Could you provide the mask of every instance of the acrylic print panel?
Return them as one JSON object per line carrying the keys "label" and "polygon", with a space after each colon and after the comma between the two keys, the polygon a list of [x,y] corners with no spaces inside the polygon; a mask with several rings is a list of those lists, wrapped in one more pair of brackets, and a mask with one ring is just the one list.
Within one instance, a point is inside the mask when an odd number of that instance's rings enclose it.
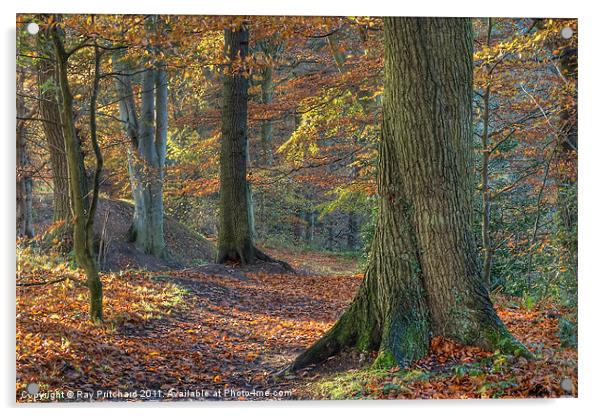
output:
{"label": "acrylic print panel", "polygon": [[21,14],[17,16],[17,237],[16,400],[21,403],[58,402],[374,399],[577,397],[577,19],[492,18]]}

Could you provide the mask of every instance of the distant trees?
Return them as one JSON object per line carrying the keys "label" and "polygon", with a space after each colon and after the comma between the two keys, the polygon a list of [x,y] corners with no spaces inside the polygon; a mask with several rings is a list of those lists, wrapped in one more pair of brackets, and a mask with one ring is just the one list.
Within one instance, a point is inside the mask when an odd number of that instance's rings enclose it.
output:
{"label": "distant trees", "polygon": [[[260,102],[267,106],[272,105],[274,90],[274,64],[266,62],[260,70]],[[264,164],[271,167],[274,163],[273,146],[273,121],[269,118],[261,122],[261,144]],[[257,42],[257,53],[262,55],[264,61],[272,61],[278,58],[285,46],[280,42],[270,39],[264,39]]]}
{"label": "distant trees", "polygon": [[498,349],[508,352],[529,355],[528,351],[510,335],[494,310],[483,282],[472,227],[473,152],[472,147],[472,30],[470,18],[403,18],[385,17],[385,78],[383,130],[380,148],[378,186],[380,209],[370,260],[364,280],[352,304],[329,332],[295,360],[291,368],[297,369],[325,359],[347,346],[366,351],[377,350],[379,354],[375,364],[384,366],[407,365],[426,354],[431,336],[442,336],[490,350]]}
{"label": "distant trees", "polygon": [[[472,19],[475,27],[474,100],[475,122],[475,145],[478,149],[479,199],[475,201],[480,214],[479,223],[481,234],[479,240],[483,261],[483,278],[494,288],[510,294],[536,297],[549,295],[561,280],[564,293],[576,292],[576,186],[577,173],[576,125],[576,64],[564,67],[575,56],[577,47],[577,23],[575,19],[484,19]],[[569,26],[574,33],[566,40],[561,33]],[[565,140],[571,129],[573,139]]]}
{"label": "distant trees", "polygon": [[[578,149],[577,85],[578,77],[578,51],[573,29],[569,19],[565,19],[563,30],[570,29],[571,33],[557,34],[549,42],[552,52],[558,60],[558,70],[561,81],[565,84],[564,95],[561,102],[562,108],[559,114],[558,150],[559,154],[558,173],[559,185],[558,183],[557,213],[559,229],[559,242],[562,249],[560,256],[559,263],[568,266],[576,271],[577,263],[577,188],[576,162]],[[545,19],[538,22],[539,27],[545,27]]]}

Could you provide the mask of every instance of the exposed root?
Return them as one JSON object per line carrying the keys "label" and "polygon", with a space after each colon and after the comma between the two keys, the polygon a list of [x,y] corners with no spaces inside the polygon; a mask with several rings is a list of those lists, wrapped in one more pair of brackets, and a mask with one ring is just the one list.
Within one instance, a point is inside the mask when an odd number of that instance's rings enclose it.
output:
{"label": "exposed root", "polygon": [[502,353],[519,357],[523,357],[530,360],[534,358],[534,356],[525,345],[524,345],[511,334],[500,321],[500,325],[493,325],[484,329],[482,335],[475,344],[480,347],[486,350],[493,351],[498,350]]}
{"label": "exposed root", "polygon": [[[373,365],[377,368],[405,367],[425,356],[428,352],[432,335],[428,317],[416,309],[393,308],[377,321],[372,317],[377,308],[370,308],[368,298],[362,294],[361,288],[358,295],[350,307],[330,330],[310,347],[297,357],[293,363],[283,371],[296,371],[314,364],[319,364],[347,347],[363,352],[379,351]],[[533,354],[511,334],[497,316],[490,317],[491,320],[483,324],[470,337],[458,341],[466,345],[474,345],[489,351],[498,350],[506,354],[533,359]]]}
{"label": "exposed root", "polygon": [[342,337],[343,331],[341,321],[339,321],[329,332],[322,337],[314,344],[297,357],[295,361],[285,370],[293,372],[307,367],[313,364],[317,364],[338,353],[342,348],[347,340]]}
{"label": "exposed root", "polygon": [[216,264],[223,264],[229,261],[240,262],[242,265],[253,264],[259,261],[277,264],[281,266],[284,270],[294,274],[297,273],[295,269],[286,262],[281,260],[275,259],[271,257],[259,249],[253,246],[247,256],[245,255],[242,249],[231,250],[218,252],[218,256],[216,259]]}
{"label": "exposed root", "polygon": [[266,254],[257,248],[255,248],[255,255],[257,259],[265,262],[274,263],[281,265],[285,270],[294,274],[296,274],[297,273],[295,269],[288,263],[282,260],[275,259]]}
{"label": "exposed root", "polygon": [[338,353],[345,347],[353,348],[363,352],[378,349],[380,336],[379,328],[375,321],[369,320],[369,317],[366,299],[361,292],[360,292],[350,307],[329,331],[309,348],[299,355],[287,370],[294,371],[319,363]]}

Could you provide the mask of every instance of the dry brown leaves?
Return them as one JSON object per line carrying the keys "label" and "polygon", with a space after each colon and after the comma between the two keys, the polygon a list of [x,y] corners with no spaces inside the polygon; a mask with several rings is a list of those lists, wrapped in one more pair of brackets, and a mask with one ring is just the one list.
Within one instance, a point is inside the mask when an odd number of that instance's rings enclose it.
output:
{"label": "dry brown leaves", "polygon": [[[258,268],[215,275],[191,271],[162,274],[129,272],[102,275],[105,292],[105,323],[92,325],[87,319],[87,289],[72,279],[49,286],[19,288],[17,292],[17,399],[23,401],[21,394],[30,382],[38,383],[42,390],[75,389],[93,392],[98,389],[143,389],[262,388],[273,386],[270,376],[292,360],[300,351],[320,337],[334,322],[351,300],[361,280],[354,262],[323,254],[294,254],[271,250],[270,254],[291,262],[296,269],[304,269],[310,273],[288,274],[275,273]],[[499,309],[500,315],[517,337],[531,347],[539,350],[540,358],[530,362],[505,358],[473,348],[463,347],[439,338],[433,340],[431,354],[416,365],[432,376],[402,383],[404,388],[400,391],[384,388],[401,374],[399,369],[373,377],[359,397],[392,398],[528,397],[554,397],[566,394],[559,385],[564,378],[572,380],[576,394],[577,351],[561,348],[555,334],[558,318],[549,317],[546,310],[527,311],[516,308]],[[300,397],[311,398],[298,387],[309,380],[301,378],[285,381]],[[472,365],[482,366],[488,371],[460,372],[454,368]]]}

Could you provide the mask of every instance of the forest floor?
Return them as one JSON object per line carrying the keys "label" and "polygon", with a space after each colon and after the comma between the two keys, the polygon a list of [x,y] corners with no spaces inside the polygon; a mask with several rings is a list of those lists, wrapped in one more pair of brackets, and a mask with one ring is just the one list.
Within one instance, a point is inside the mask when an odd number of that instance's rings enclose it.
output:
{"label": "forest floor", "polygon": [[[349,351],[318,366],[293,374],[276,375],[300,352],[326,332],[350,302],[362,278],[356,261],[336,254],[265,249],[273,257],[288,261],[297,271],[295,275],[270,264],[237,268],[211,264],[168,272],[143,272],[135,270],[103,273],[105,318],[100,325],[87,321],[87,293],[82,276],[57,255],[42,255],[28,247],[18,251],[22,281],[44,280],[58,276],[69,277],[55,284],[17,288],[17,401],[156,400],[277,400],[298,399],[556,397],[577,395],[577,353],[575,349],[562,348],[556,335],[559,317],[564,311],[552,305],[536,305],[528,309],[517,299],[495,298],[498,312],[511,331],[535,353],[537,358],[531,361],[459,346],[448,340],[434,339],[428,356],[409,369],[374,370],[369,365],[371,358]],[[30,383],[36,383],[42,391],[56,394],[32,396],[25,393]]]}

